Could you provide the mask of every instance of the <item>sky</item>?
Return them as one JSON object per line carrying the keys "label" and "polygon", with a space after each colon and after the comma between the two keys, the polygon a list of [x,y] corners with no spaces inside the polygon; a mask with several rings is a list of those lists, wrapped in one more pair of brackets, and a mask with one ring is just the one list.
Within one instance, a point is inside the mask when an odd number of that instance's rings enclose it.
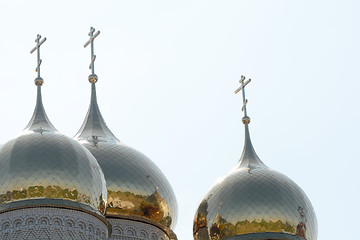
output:
{"label": "sky", "polygon": [[311,201],[317,215],[319,231],[318,240],[357,239],[360,191],[359,131],[360,115],[358,106],[360,102],[358,72],[360,51],[359,42],[360,2],[355,0],[289,0],[157,1],[37,1],[2,1],[0,3],[0,23],[2,35],[0,39],[0,66],[2,78],[0,91],[1,129],[0,141],[4,142],[16,135],[24,128],[30,119],[35,106],[36,88],[34,84],[36,63],[36,55],[28,53],[35,45],[36,34],[48,38],[41,48],[44,105],[48,116],[57,129],[69,136],[74,136],[82,124],[90,101],[90,85],[86,78],[89,74],[90,50],[83,48],[91,26],[102,32],[95,42],[95,71],[98,76],[97,93],[99,106],[108,126],[121,141],[145,154],[157,164],[171,183],[178,201],[178,219],[175,231],[180,240],[192,240],[192,223],[196,209],[203,196],[216,180],[231,170],[240,158],[244,139],[241,108],[242,96],[234,94],[242,74],[253,80],[246,88],[248,114],[251,118],[250,129],[252,142],[257,153],[265,164],[291,178],[304,190]]}

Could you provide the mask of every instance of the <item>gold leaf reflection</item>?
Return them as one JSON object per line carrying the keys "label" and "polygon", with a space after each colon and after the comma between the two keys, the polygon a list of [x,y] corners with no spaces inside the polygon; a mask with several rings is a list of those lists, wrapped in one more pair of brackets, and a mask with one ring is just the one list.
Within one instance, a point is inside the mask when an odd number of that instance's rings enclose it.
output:
{"label": "gold leaf reflection", "polygon": [[112,215],[135,215],[145,217],[160,223],[168,227],[170,227],[172,220],[169,214],[168,206],[165,200],[162,198],[157,189],[156,189],[154,193],[150,195],[140,195],[129,192],[115,191],[108,190],[107,214]]}
{"label": "gold leaf reflection", "polygon": [[36,185],[38,186],[31,186],[26,189],[8,191],[4,194],[0,194],[0,204],[11,202],[15,200],[25,199],[40,198],[66,199],[73,200],[84,203],[90,203],[90,197],[78,193],[77,189],[62,188],[58,186],[53,185],[44,187],[45,186]]}
{"label": "gold leaf reflection", "polygon": [[205,217],[203,214],[198,214],[195,220],[194,225],[194,236],[195,240],[202,240],[206,239],[217,240],[228,237],[245,234],[251,233],[268,232],[284,232],[300,236],[304,236],[304,227],[300,226],[293,226],[287,223],[285,223],[279,220],[274,220],[266,221],[263,219],[258,219],[251,221],[248,220],[240,221],[235,224],[228,222],[218,214],[215,218],[214,222],[208,230],[206,215]]}

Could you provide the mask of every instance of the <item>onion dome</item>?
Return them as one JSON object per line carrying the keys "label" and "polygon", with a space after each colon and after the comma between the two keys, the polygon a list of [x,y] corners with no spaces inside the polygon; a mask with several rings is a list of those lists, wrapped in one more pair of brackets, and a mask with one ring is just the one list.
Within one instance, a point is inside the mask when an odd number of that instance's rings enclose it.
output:
{"label": "onion dome", "polygon": [[106,208],[106,217],[121,218],[134,220],[152,224],[159,227],[170,235],[172,234],[171,229],[176,225],[177,205],[175,195],[168,181],[162,172],[150,159],[140,152],[130,147],[119,141],[109,129],[105,123],[98,106],[96,94],[96,87],[97,77],[93,71],[89,78],[91,85],[91,99],[89,108],[84,121],[80,129],[74,138],[87,148],[96,158],[104,173],[107,185],[108,197]]}
{"label": "onion dome", "polygon": [[236,167],[214,185],[206,194],[199,206],[195,215],[193,230],[195,240],[224,239],[238,240],[245,239],[249,240],[254,239],[266,239],[317,240],[317,222],[314,210],[309,199],[300,187],[288,177],[266,166],[257,155],[251,143],[248,124],[250,120],[246,113],[246,102],[244,94],[244,87],[249,81],[244,84],[244,77],[242,77],[242,86],[244,102],[245,115],[243,121],[245,128],[245,143],[240,160]]}
{"label": "onion dome", "polygon": [[119,141],[112,133],[106,125],[100,113],[97,102],[96,97],[95,83],[91,83],[91,103],[87,115],[83,124],[75,138],[89,150],[96,158],[104,173],[107,185],[108,197],[106,208],[106,215],[116,217],[132,216],[138,219],[145,221],[151,220],[167,228],[173,228],[175,224],[176,218],[177,205],[175,195],[167,179],[158,167],[147,157],[143,154]]}
{"label": "onion dome", "polygon": [[3,144],[0,149],[0,211],[5,211],[19,208],[40,206],[61,207],[73,209],[79,209],[94,214],[99,215],[104,212],[107,198],[106,185],[103,173],[96,160],[86,148],[73,139],[62,134],[55,128],[49,120],[45,112],[42,101],[41,88],[43,81],[39,74],[41,61],[38,57],[38,77],[34,80],[37,87],[37,95],[36,106],[32,118],[24,130],[16,137]]}

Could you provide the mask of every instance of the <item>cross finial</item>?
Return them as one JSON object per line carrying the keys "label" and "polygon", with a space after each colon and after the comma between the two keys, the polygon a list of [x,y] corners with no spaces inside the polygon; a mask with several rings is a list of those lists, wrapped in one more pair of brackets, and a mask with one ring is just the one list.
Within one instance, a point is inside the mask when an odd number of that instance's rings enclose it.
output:
{"label": "cross finial", "polygon": [[247,115],[247,111],[246,106],[248,101],[247,100],[245,97],[245,86],[252,81],[249,79],[245,82],[246,77],[242,75],[240,80],[238,81],[242,84],[241,85],[236,91],[235,89],[235,94],[242,90],[243,103],[242,110],[243,112],[244,110],[244,118],[243,116],[242,121],[244,124],[248,124],[250,123],[250,119]]}
{"label": "cross finial", "polygon": [[96,76],[94,68],[94,64],[96,57],[96,55],[94,55],[94,45],[93,43],[95,39],[100,33],[100,31],[97,31],[94,35],[95,30],[96,29],[92,27],[91,26],[90,31],[88,34],[90,37],[88,41],[84,44],[84,48],[86,48],[90,43],[91,47],[91,62],[88,68],[92,70],[92,74],[90,74],[88,78],[91,83],[96,83],[98,79],[97,74]]}
{"label": "cross finial", "polygon": [[36,49],[37,51],[37,63],[36,72],[38,73],[38,77],[35,79],[35,83],[38,87],[39,84],[41,86],[43,84],[43,80],[40,75],[40,66],[42,62],[42,60],[40,58],[40,47],[46,40],[46,38],[43,38],[41,41],[41,35],[38,34],[36,40],[35,38],[36,45],[30,52],[31,55]]}

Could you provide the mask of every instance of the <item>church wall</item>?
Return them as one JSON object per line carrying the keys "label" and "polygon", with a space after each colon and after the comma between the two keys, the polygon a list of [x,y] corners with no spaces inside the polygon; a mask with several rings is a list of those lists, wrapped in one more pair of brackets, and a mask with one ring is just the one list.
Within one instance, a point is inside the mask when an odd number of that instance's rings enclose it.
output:
{"label": "church wall", "polygon": [[39,239],[68,240],[80,240],[84,239],[103,240],[107,239],[108,231],[106,224],[96,217],[87,213],[74,210],[58,208],[44,207],[38,208],[27,208],[5,212],[0,214],[0,239],[7,240],[7,239],[12,240],[23,239],[28,240]]}
{"label": "church wall", "polygon": [[163,231],[156,227],[152,225],[140,222],[122,219],[109,218],[108,219],[112,226],[112,234],[109,240],[145,240],[169,240],[169,238]]}

